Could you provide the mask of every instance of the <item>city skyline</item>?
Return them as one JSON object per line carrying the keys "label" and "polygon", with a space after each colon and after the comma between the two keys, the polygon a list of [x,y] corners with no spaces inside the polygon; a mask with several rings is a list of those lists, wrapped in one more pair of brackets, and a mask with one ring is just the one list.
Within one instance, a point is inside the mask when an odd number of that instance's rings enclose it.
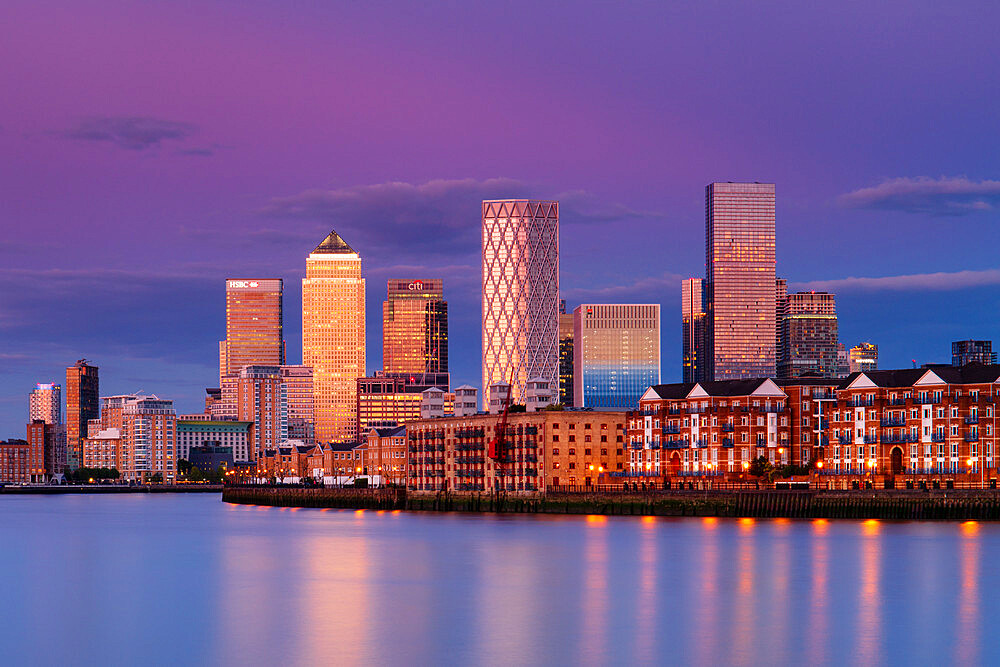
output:
{"label": "city skyline", "polygon": [[[24,27],[1,47],[8,63],[0,78],[10,95],[0,113],[0,145],[7,182],[0,297],[4,361],[0,385],[0,424],[13,433],[23,418],[24,393],[39,382],[60,382],[64,366],[85,356],[101,366],[110,393],[146,390],[172,396],[181,412],[196,410],[217,371],[212,362],[223,327],[218,284],[229,276],[266,275],[295,286],[302,277],[301,256],[333,227],[366,256],[366,276],[376,284],[403,275],[443,277],[450,307],[450,366],[454,384],[481,385],[478,301],[476,201],[515,196],[561,201],[561,296],[571,302],[660,302],[666,323],[676,322],[679,278],[703,275],[703,186],[711,181],[758,180],[778,183],[776,259],[791,291],[816,290],[836,293],[842,341],[877,341],[885,368],[947,360],[950,341],[1000,337],[992,317],[1000,271],[988,249],[996,236],[995,127],[978,109],[995,107],[997,92],[982,86],[998,48],[989,28],[999,8],[982,7],[973,21],[926,3],[907,3],[904,23],[893,4],[865,9],[760,5],[726,10],[650,6],[581,12],[579,26],[554,26],[545,3],[525,7],[518,19],[486,6],[455,13],[428,6],[416,21],[403,12],[388,19],[372,8],[301,8],[294,13],[252,4],[237,8],[212,3],[199,18],[211,25],[198,37],[185,30],[191,11],[179,6],[81,9],[13,2],[2,9],[10,24]],[[477,24],[523,30],[526,16],[530,34],[544,35],[536,54],[499,58],[472,39]],[[502,114],[492,106],[498,89],[541,91],[560,101]],[[664,380],[681,379],[674,359],[681,331],[666,325],[660,329]],[[285,333],[290,360],[301,358],[299,322],[288,316]],[[367,329],[375,332],[383,295],[367,290]],[[279,18],[287,30],[263,40],[250,26]],[[380,341],[369,335],[366,373],[378,369]],[[790,58],[800,37],[815,40],[807,58]],[[286,292],[286,313],[299,312],[298,289]],[[376,105],[374,92],[392,95],[400,104]],[[328,76],[343,77],[338,86],[315,87]],[[608,46],[598,55],[590,46],[597,35]],[[119,53],[148,54],[125,63]],[[944,36],[928,51],[928,34]],[[371,41],[356,38],[375,25]]]}

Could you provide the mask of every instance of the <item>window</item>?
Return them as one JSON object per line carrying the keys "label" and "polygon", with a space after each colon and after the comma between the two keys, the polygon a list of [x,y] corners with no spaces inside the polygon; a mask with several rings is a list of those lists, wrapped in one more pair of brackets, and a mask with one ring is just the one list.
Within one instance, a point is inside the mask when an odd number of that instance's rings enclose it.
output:
{"label": "window", "polygon": [[584,437],[585,442],[589,442],[591,441],[591,437],[589,434]]}
{"label": "window", "polygon": [[591,448],[585,448],[585,456],[591,456],[592,452]]}
{"label": "window", "polygon": [[552,441],[555,442],[559,442],[559,436],[558,434],[554,434],[552,437]]}
{"label": "window", "polygon": [[603,456],[607,456],[607,454],[608,450],[606,448],[602,448],[601,451],[601,455]]}
{"label": "window", "polygon": [[553,448],[552,453],[553,456],[558,456],[560,452],[561,451],[557,448]]}
{"label": "window", "polygon": [[568,450],[568,454],[572,456],[577,454],[575,448],[571,448]]}
{"label": "window", "polygon": [[570,435],[569,437],[569,441],[571,442],[575,442],[575,435]]}

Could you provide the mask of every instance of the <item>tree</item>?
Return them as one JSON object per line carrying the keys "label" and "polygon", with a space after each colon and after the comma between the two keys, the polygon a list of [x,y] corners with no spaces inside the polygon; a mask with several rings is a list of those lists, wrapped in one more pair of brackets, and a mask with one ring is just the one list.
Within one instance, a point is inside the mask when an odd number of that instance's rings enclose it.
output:
{"label": "tree", "polygon": [[186,476],[188,480],[192,482],[199,482],[205,480],[205,475],[201,468],[193,465],[189,465],[189,469]]}
{"label": "tree", "polygon": [[192,467],[191,462],[185,459],[178,459],[177,463],[177,467],[179,474],[187,476]]}
{"label": "tree", "polygon": [[565,411],[565,406],[561,403],[554,403],[548,405],[543,408],[543,411],[549,411],[553,412],[558,411]]}
{"label": "tree", "polygon": [[759,477],[769,477],[775,469],[766,456],[761,456],[752,460],[748,470],[749,474]]}
{"label": "tree", "polygon": [[158,484],[163,482],[163,478],[162,473],[156,472],[150,477],[148,481],[153,484]]}

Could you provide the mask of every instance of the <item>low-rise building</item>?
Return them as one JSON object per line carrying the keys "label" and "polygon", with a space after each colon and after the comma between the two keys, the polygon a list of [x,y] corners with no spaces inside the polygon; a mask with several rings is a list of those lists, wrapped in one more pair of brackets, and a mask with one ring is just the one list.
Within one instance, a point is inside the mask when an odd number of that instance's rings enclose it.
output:
{"label": "low-rise building", "polygon": [[122,441],[120,428],[113,428],[101,429],[90,433],[83,443],[83,467],[95,469],[100,468],[123,470],[124,466],[122,458]]}
{"label": "low-rise building", "polygon": [[407,472],[407,488],[418,491],[487,491],[499,488],[515,492],[543,491],[560,487],[595,485],[602,474],[623,473],[628,459],[625,448],[626,422],[624,411],[552,410],[548,411],[510,413],[508,417],[506,454],[500,462],[488,457],[488,445],[496,435],[499,417],[494,414],[449,417],[416,421],[407,426],[408,467]]}
{"label": "low-rise building", "polygon": [[7,441],[0,441],[0,483],[8,483],[12,484],[23,483],[28,483],[32,482],[31,465],[31,446],[26,440],[16,439],[11,439]]}
{"label": "low-rise building", "polygon": [[362,474],[379,476],[379,483],[386,484],[405,484],[407,455],[406,446],[406,427],[371,429],[367,434],[366,441],[361,449],[361,460]]}
{"label": "low-rise building", "polygon": [[177,458],[190,461],[190,450],[195,447],[231,447],[233,460],[237,462],[245,462],[254,460],[252,456],[255,452],[254,444],[254,421],[238,421],[199,419],[191,415],[182,415],[177,422]]}

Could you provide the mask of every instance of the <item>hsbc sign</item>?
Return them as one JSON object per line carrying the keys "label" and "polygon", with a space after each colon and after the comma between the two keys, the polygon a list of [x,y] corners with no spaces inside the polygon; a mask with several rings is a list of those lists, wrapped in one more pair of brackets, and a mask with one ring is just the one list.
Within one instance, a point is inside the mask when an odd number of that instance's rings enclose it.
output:
{"label": "hsbc sign", "polygon": [[251,281],[233,280],[229,280],[228,283],[228,287],[233,289],[250,288],[257,288],[259,285],[258,281]]}

